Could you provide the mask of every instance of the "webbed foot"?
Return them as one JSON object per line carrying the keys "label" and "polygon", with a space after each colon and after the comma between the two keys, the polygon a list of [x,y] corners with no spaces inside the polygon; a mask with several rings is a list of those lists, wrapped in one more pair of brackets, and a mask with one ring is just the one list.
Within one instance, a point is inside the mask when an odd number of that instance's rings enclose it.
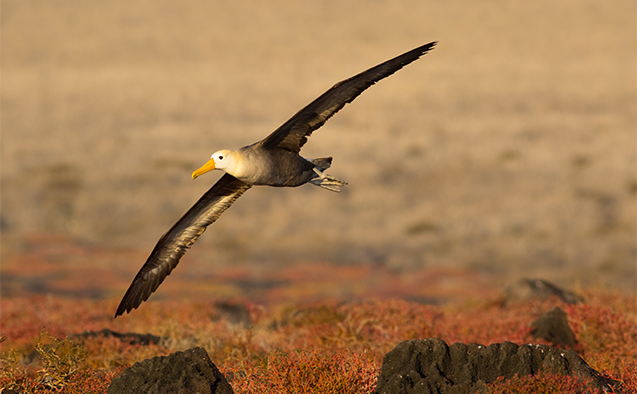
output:
{"label": "webbed foot", "polygon": [[309,182],[313,184],[334,192],[341,192],[340,187],[348,184],[348,182],[344,180],[327,174],[315,167],[313,170],[318,176],[318,178],[312,178]]}

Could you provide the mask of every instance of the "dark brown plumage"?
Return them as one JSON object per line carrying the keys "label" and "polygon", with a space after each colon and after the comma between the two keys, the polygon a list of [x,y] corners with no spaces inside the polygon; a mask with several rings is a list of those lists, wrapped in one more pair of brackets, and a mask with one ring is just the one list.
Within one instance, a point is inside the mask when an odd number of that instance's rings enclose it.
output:
{"label": "dark brown plumage", "polygon": [[331,158],[315,159],[305,159],[298,154],[310,135],[346,104],[351,102],[365,90],[378,81],[391,75],[406,65],[416,60],[434,47],[436,43],[432,42],[412,50],[338,83],[298,112],[271,134],[261,141],[235,151],[224,150],[214,153],[208,163],[193,173],[193,178],[213,169],[222,169],[227,173],[193,205],[159,241],[129,287],[117,309],[115,317],[136,308],[152,294],[177,265],[181,257],[203,232],[239,197],[253,185],[286,186],[298,186],[309,182],[332,191],[337,191],[347,182],[323,173],[331,164]]}

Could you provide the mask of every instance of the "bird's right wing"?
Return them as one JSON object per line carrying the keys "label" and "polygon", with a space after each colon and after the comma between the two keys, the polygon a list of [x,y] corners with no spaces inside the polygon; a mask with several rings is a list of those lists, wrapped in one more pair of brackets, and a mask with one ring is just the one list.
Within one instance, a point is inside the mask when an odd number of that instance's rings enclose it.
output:
{"label": "bird's right wing", "polygon": [[252,186],[226,173],[218,182],[214,185],[183,215],[171,229],[161,237],[151,254],[134,279],[123,298],[116,312],[115,317],[136,308],[152,294],[177,265],[180,259],[188,249],[206,229],[209,225],[216,221],[221,214],[239,197]]}

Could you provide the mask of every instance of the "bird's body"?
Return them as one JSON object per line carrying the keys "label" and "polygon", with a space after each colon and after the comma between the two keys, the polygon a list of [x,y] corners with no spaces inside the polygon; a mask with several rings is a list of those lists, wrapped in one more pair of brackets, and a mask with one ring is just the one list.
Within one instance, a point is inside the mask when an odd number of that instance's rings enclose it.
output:
{"label": "bird's body", "polygon": [[[297,153],[281,149],[264,149],[257,143],[242,148],[236,151],[225,150],[214,153],[212,158],[222,156],[226,160],[231,160],[231,164],[226,167],[220,167],[220,163],[216,163],[215,167],[223,169],[227,173],[244,182],[251,185],[262,185],[280,187],[293,187],[302,185],[319,175],[313,170],[316,166],[322,171],[328,168],[332,158],[316,159],[305,159]],[[319,163],[311,162],[318,159]]]}
{"label": "bird's body", "polygon": [[216,169],[224,170],[226,174],[193,205],[160,239],[128,289],[116,312],[115,317],[136,308],[152,294],[177,265],[181,257],[196,240],[237,198],[254,185],[264,185],[278,187],[294,187],[309,183],[337,192],[348,182],[323,173],[331,164],[333,158],[305,159],[298,153],[314,130],[319,128],[346,104],[352,101],[366,89],[378,81],[388,76],[427,53],[437,44],[433,42],[407,52],[338,83],[301,110],[263,140],[236,150],[221,150],[214,153],[209,161],[192,174],[193,179],[209,171]]}

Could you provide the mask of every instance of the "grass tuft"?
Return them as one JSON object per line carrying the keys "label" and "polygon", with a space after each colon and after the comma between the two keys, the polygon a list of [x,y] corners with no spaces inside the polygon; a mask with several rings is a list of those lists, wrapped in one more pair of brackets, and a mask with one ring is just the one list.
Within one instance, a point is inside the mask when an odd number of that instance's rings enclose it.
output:
{"label": "grass tuft", "polygon": [[[4,390],[12,390],[22,393],[94,393],[105,392],[111,380],[122,369],[117,369],[112,371],[91,369],[85,364],[86,352],[83,346],[66,339],[59,339],[42,330],[35,346],[37,357],[33,362],[27,362],[25,355],[19,356],[15,350],[11,349],[1,354],[2,372],[0,376],[0,387]],[[6,341],[6,336],[0,338],[0,343]]]}

